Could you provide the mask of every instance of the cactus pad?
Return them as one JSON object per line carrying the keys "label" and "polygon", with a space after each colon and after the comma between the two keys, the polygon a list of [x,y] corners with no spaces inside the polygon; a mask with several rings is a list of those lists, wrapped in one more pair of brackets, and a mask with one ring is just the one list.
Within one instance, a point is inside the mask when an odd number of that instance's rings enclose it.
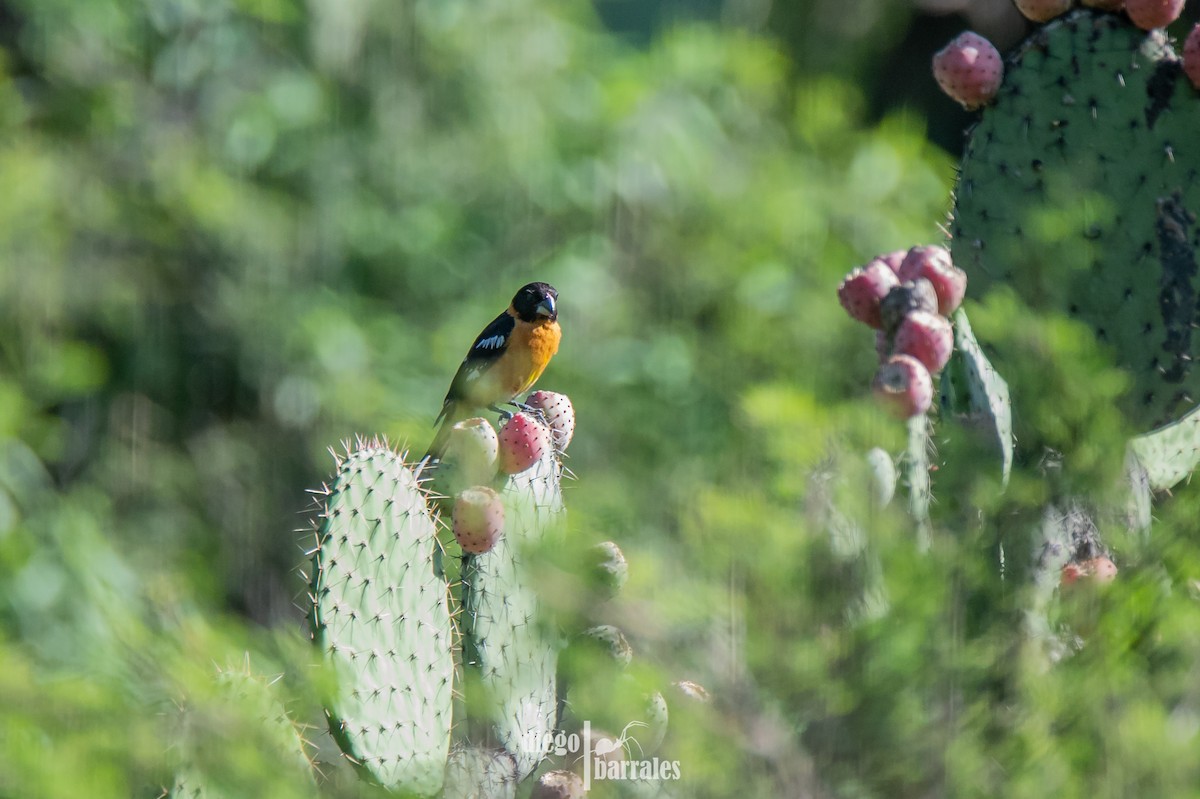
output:
{"label": "cactus pad", "polygon": [[968,272],[970,292],[977,297],[997,283],[1009,286],[1035,310],[1063,312],[1092,326],[1098,339],[1112,347],[1119,365],[1130,373],[1134,383],[1123,408],[1134,425],[1147,430],[1177,418],[1200,401],[1200,371],[1191,364],[1200,351],[1200,337],[1192,334],[1197,312],[1200,188],[1200,97],[1186,79],[1162,32],[1143,32],[1116,15],[1079,11],[1041,28],[1010,57],[1005,79],[994,105],[985,110],[970,138],[957,183],[951,244],[954,261]]}
{"label": "cactus pad", "polygon": [[441,788],[449,745],[454,665],[448,589],[438,570],[436,527],[417,475],[404,463],[402,455],[375,441],[339,462],[336,478],[324,499],[317,548],[313,554],[311,627],[314,641],[331,662],[339,688],[326,704],[332,733],[348,757],[378,783],[394,790],[431,796]]}
{"label": "cactus pad", "polygon": [[1157,490],[1167,490],[1188,478],[1200,462],[1200,410],[1195,410],[1172,424],[1148,434],[1134,438],[1129,445],[1144,470],[1150,487]]}
{"label": "cactus pad", "polygon": [[451,750],[446,769],[445,788],[442,799],[513,799],[518,783],[514,758],[506,751],[456,746]]}
{"label": "cactus pad", "polygon": [[556,668],[559,645],[556,632],[547,625],[525,557],[542,545],[564,515],[560,484],[562,468],[552,448],[548,449],[532,467],[507,479],[501,493],[505,506],[505,534],[489,553],[464,558],[462,577],[462,615],[460,619],[469,701],[468,713],[483,713],[497,742],[515,757],[518,779],[524,779],[541,762],[544,752],[530,749],[529,743],[547,740],[557,724]]}
{"label": "cactus pad", "polygon": [[954,313],[954,355],[942,374],[940,390],[943,412],[956,415],[968,425],[982,431],[991,438],[1001,459],[1002,479],[1007,482],[1013,462],[1012,412],[1008,385],[992,366],[977,341],[964,311],[960,309]]}

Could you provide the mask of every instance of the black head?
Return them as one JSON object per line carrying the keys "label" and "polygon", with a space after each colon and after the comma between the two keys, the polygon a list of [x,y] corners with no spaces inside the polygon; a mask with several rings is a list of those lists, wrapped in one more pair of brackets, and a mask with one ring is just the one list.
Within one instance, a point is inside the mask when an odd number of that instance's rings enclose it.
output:
{"label": "black head", "polygon": [[557,305],[558,291],[548,284],[541,282],[534,282],[523,286],[512,299],[512,306],[518,317],[522,320],[530,323],[543,319],[553,321],[557,319]]}

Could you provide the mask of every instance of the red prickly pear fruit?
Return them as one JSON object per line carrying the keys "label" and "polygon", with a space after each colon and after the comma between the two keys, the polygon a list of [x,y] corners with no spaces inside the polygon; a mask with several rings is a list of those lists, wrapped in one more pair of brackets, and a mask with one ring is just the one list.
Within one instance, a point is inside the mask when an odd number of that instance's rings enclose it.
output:
{"label": "red prickly pear fruit", "polygon": [[1200,22],[1191,31],[1186,40],[1183,49],[1183,70],[1195,88],[1200,89]]}
{"label": "red prickly pear fruit", "polygon": [[907,254],[907,250],[896,250],[877,256],[874,260],[882,261],[885,264],[894,272],[898,274],[900,265]]}
{"label": "red prickly pear fruit", "polygon": [[1087,579],[1099,585],[1105,585],[1115,580],[1118,570],[1114,562],[1107,556],[1099,556],[1082,561],[1069,563],[1063,567],[1061,578],[1061,585],[1066,586]]}
{"label": "red prickly pear fruit", "polygon": [[940,246],[913,247],[908,253],[899,270],[900,281],[906,281],[924,278],[931,282],[938,299],[938,312],[947,317],[960,305],[965,294],[967,279],[965,272],[953,264],[949,251]]}
{"label": "red prickly pear fruit", "polygon": [[550,436],[549,429],[530,414],[521,412],[511,417],[501,430],[499,436],[499,469],[506,474],[517,474],[528,469],[542,457],[550,445]]}
{"label": "red prickly pear fruit", "polygon": [[875,335],[875,347],[880,363],[884,363],[892,353],[892,341],[890,336],[883,330],[878,330]]}
{"label": "red prickly pear fruit", "polygon": [[936,80],[945,93],[969,110],[973,110],[987,104],[995,97],[1003,78],[1003,62],[997,49],[986,38],[969,31],[959,35],[933,57],[933,72]]}
{"label": "red prickly pear fruit", "polygon": [[907,251],[898,271],[898,276],[901,281],[914,280],[920,277],[925,277],[927,271],[948,269],[953,266],[950,252],[945,247],[936,245],[914,246]]}
{"label": "red prickly pear fruit", "polygon": [[552,440],[556,449],[560,452],[564,452],[571,442],[575,428],[575,413],[572,403],[566,395],[549,391],[539,390],[530,395],[525,402],[528,407],[541,412],[550,428]]}
{"label": "red prickly pear fruit", "polygon": [[884,331],[892,335],[907,316],[917,311],[938,312],[938,299],[932,283],[923,277],[915,280],[909,280],[892,289],[881,303],[881,315]]}
{"label": "red prickly pear fruit", "polygon": [[1125,0],[1081,0],[1081,4],[1086,7],[1092,8],[1103,11],[1116,12],[1122,10],[1125,5]]}
{"label": "red prickly pear fruit", "polygon": [[582,777],[573,772],[565,770],[557,770],[544,773],[534,785],[528,799],[584,799],[587,795]]}
{"label": "red prickly pear fruit", "polygon": [[920,311],[911,314],[899,325],[894,338],[894,353],[912,356],[922,363],[931,375],[940,372],[950,358],[953,348],[953,333],[951,325],[946,318],[936,314]]}
{"label": "red prickly pear fruit", "polygon": [[873,384],[874,393],[888,411],[898,418],[905,419],[923,414],[931,407],[933,395],[932,380],[928,371],[920,361],[908,355],[892,355],[876,374]]}
{"label": "red prickly pear fruit", "polygon": [[489,487],[483,486],[476,486],[464,490],[456,497],[452,512],[452,528],[456,539],[464,551],[473,554],[482,554],[491,551],[503,533],[505,512],[503,504],[497,492]]}
{"label": "red prickly pear fruit", "polygon": [[873,260],[864,266],[854,270],[843,280],[838,289],[839,300],[851,317],[873,328],[879,328],[882,323],[880,312],[880,302],[899,281],[893,271],[881,261]]}
{"label": "red prickly pear fruit", "polygon": [[1080,564],[1074,563],[1068,563],[1062,568],[1060,581],[1063,586],[1072,585],[1082,578],[1087,574]]}
{"label": "red prickly pear fruit", "polygon": [[1114,562],[1109,558],[1105,556],[1100,556],[1085,562],[1085,566],[1096,583],[1105,584],[1112,582],[1116,577],[1118,570]]}
{"label": "red prickly pear fruit", "polygon": [[1148,31],[1165,27],[1178,19],[1183,10],[1184,0],[1126,0],[1125,9],[1130,19],[1137,27]]}
{"label": "red prickly pear fruit", "polygon": [[1046,22],[1065,13],[1070,10],[1073,4],[1073,0],[1015,0],[1016,7],[1025,17],[1035,22]]}
{"label": "red prickly pear fruit", "polygon": [[490,423],[482,417],[475,417],[456,423],[451,429],[443,458],[445,462],[454,465],[467,484],[489,483],[496,471],[499,445],[498,436]]}

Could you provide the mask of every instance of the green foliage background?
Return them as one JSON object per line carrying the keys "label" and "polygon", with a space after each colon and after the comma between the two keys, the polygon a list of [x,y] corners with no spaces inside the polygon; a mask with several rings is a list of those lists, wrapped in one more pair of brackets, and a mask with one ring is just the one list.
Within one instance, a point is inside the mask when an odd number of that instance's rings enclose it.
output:
{"label": "green foliage background", "polygon": [[[1183,796],[1200,794],[1197,569],[1189,538],[1198,503],[1187,491],[1163,509],[1153,540],[1123,540],[1122,578],[1107,593],[1082,593],[1060,609],[1088,643],[1051,668],[1020,635],[1021,583],[998,578],[994,530],[944,523],[921,553],[901,512],[869,510],[858,456],[876,444],[898,452],[904,432],[864,399],[875,359],[869,336],[845,319],[832,293],[843,272],[876,252],[939,239],[954,173],[952,159],[926,142],[924,120],[904,111],[873,118],[855,76],[906,8],[875,3],[863,29],[824,41],[829,57],[798,57],[770,37],[736,25],[679,22],[637,43],[606,31],[588,4],[546,0],[310,0],[22,0],[5,4],[0,73],[0,431],[0,796],[156,796],[172,784],[185,752],[202,778],[233,796],[304,796],[315,790],[259,722],[255,703],[228,703],[213,681],[218,669],[264,675],[318,748],[325,796],[363,791],[329,748],[316,699],[323,676],[311,663],[300,610],[305,493],[331,470],[326,447],[358,434],[384,434],[422,448],[447,383],[471,338],[527,279],[557,285],[566,339],[542,386],[572,395],[581,425],[571,450],[570,523],[580,541],[617,540],[633,566],[620,618],[641,660],[664,679],[697,679],[716,696],[668,738],[690,796]],[[980,312],[979,336],[1029,335],[1063,385],[1041,399],[1090,409],[1121,387],[1086,340],[1052,322],[1017,326],[1021,308],[997,303]],[[971,502],[1028,517],[1044,498],[1031,477],[1000,498],[996,475],[979,466],[939,477],[943,519]],[[1063,449],[1078,440],[1120,441],[1111,415],[1081,411],[1062,425],[1029,429]],[[860,539],[840,537],[813,504],[818,486],[859,522]],[[794,13],[781,28],[813,31]]]}

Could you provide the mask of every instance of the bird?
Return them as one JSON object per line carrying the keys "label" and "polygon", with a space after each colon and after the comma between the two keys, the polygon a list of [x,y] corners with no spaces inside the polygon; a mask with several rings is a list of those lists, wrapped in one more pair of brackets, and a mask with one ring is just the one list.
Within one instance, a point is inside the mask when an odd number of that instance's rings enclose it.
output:
{"label": "bird", "polygon": [[486,409],[508,416],[499,406],[505,404],[520,407],[514,400],[533,386],[558,350],[562,335],[558,320],[558,291],[546,282],[533,282],[519,288],[508,307],[479,333],[457,371],[434,424],[440,425],[426,456],[426,460],[439,461],[444,453],[451,429],[457,423]]}

